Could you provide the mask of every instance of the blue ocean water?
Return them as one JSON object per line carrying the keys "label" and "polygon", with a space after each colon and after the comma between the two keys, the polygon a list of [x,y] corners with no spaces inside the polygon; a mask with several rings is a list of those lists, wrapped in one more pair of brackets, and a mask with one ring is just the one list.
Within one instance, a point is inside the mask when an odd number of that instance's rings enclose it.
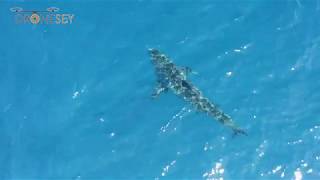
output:
{"label": "blue ocean water", "polygon": [[[268,0],[212,1],[161,1],[128,0],[124,1],[66,1],[58,3],[51,1],[0,1],[0,73],[0,179],[6,179],[220,179],[320,179],[320,92],[320,1],[284,0],[278,1]],[[180,98],[169,92],[156,99],[151,98],[156,79],[147,48],[157,48],[170,57],[177,65],[190,67],[198,74],[191,74],[188,78],[211,100],[233,118],[236,123],[248,132],[248,136],[232,137],[232,132],[208,116],[197,112]],[[58,7],[61,13],[71,13],[76,15],[72,24],[17,24],[14,17],[15,13],[9,10],[13,7],[20,7],[27,10],[41,10],[50,7]]]}

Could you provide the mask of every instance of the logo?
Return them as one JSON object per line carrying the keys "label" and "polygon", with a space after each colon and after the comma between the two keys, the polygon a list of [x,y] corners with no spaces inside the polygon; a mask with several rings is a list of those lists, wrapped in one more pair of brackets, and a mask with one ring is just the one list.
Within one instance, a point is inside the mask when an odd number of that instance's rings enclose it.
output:
{"label": "logo", "polygon": [[16,24],[32,24],[36,25],[41,24],[46,24],[50,25],[52,24],[61,25],[65,25],[72,24],[74,20],[75,15],[74,14],[66,13],[58,13],[62,10],[56,7],[50,7],[45,10],[24,10],[23,8],[19,7],[12,7],[14,8],[10,8],[10,11],[14,13],[14,20]]}

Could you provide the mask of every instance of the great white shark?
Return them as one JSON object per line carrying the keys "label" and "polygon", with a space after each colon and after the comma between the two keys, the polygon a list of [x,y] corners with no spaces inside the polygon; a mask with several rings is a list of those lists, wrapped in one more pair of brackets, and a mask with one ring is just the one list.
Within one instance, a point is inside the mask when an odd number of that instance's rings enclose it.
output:
{"label": "great white shark", "polygon": [[170,90],[177,95],[181,97],[186,101],[192,104],[198,111],[203,112],[212,117],[225,126],[231,128],[235,135],[240,134],[247,135],[246,131],[236,125],[230,116],[223,112],[217,105],[212,102],[207,98],[203,96],[202,92],[187,79],[188,74],[192,72],[190,68],[177,66],[165,55],[158,50],[153,48],[148,49],[151,59],[153,65],[154,65],[157,78],[157,84],[152,95],[153,99],[157,97],[162,93],[166,92]]}

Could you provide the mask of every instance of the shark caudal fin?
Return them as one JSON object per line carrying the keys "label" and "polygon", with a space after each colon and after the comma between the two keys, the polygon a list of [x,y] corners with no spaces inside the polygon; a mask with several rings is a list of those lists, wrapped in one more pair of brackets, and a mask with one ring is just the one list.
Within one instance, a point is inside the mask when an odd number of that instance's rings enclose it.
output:
{"label": "shark caudal fin", "polygon": [[229,115],[223,113],[216,105],[212,107],[211,111],[216,120],[217,120],[224,125],[229,128],[233,131],[233,137],[237,135],[243,134],[242,135],[248,136],[247,132],[241,128],[236,125]]}
{"label": "shark caudal fin", "polygon": [[242,135],[248,136],[248,133],[244,130],[240,128],[232,128],[233,132],[233,135],[232,136],[234,137],[241,134]]}

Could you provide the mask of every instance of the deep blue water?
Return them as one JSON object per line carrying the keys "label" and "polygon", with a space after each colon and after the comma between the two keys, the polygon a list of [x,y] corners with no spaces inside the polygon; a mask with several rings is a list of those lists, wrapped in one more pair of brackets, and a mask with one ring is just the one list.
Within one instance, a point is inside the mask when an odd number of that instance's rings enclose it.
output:
{"label": "deep blue water", "polygon": [[[69,1],[59,3],[34,1],[30,2],[14,1],[0,2],[0,163],[0,179],[197,179],[320,179],[320,17],[320,0],[308,1],[265,1],[244,0],[236,1],[184,1],[180,0],[166,1],[106,1],[87,2]],[[232,137],[232,132],[208,116],[197,112],[180,98],[169,92],[154,100],[150,96],[155,86],[156,79],[147,49],[152,47],[159,49],[170,57],[177,65],[190,67],[198,74],[188,77],[206,96],[232,117],[237,124],[247,130],[249,136]],[[73,24],[64,25],[30,24],[16,24],[11,8],[17,6],[26,9],[45,9],[52,6],[60,8],[61,12],[75,14]]]}

